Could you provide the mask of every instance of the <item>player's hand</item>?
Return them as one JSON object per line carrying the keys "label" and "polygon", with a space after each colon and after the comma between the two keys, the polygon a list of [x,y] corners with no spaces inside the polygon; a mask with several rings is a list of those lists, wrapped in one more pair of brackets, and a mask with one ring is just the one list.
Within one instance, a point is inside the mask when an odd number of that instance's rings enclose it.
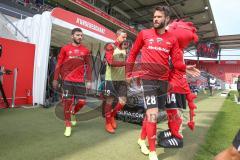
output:
{"label": "player's hand", "polygon": [[131,78],[126,78],[126,81],[129,86],[131,82]]}
{"label": "player's hand", "polygon": [[53,85],[53,89],[55,89],[55,91],[58,87],[58,81],[57,80],[53,80],[52,85]]}
{"label": "player's hand", "polygon": [[187,64],[186,69],[191,70],[196,67],[196,64],[192,65],[188,65]]}
{"label": "player's hand", "polygon": [[87,90],[91,89],[92,85],[93,84],[89,81],[87,81],[86,84],[86,89],[89,89]]}
{"label": "player's hand", "polygon": [[139,88],[141,85],[141,79],[140,78],[136,78],[136,84]]}
{"label": "player's hand", "polygon": [[186,70],[186,73],[192,77],[194,77],[195,78],[200,76],[200,72],[197,68],[196,70]]}
{"label": "player's hand", "polygon": [[200,69],[199,71],[196,67],[196,65],[187,65],[186,68],[186,73],[192,76],[192,77],[196,77],[200,76],[200,72],[201,74]]}

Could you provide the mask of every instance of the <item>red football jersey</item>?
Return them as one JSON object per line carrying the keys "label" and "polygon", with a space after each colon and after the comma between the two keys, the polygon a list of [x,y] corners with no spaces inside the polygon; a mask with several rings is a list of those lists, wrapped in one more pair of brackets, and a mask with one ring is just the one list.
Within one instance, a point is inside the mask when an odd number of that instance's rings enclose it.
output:
{"label": "red football jersey", "polygon": [[54,76],[54,80],[57,80],[60,74],[62,79],[66,81],[77,82],[84,82],[84,78],[85,72],[86,71],[88,81],[89,80],[91,80],[91,71],[90,60],[91,60],[89,51],[84,45],[74,46],[72,44],[68,44],[61,48],[61,50],[58,56],[58,61],[55,70]]}
{"label": "red football jersey", "polygon": [[175,36],[170,33],[166,31],[165,33],[161,34],[160,34],[154,29],[146,29],[139,32],[139,33],[133,46],[130,52],[127,62],[127,67],[126,69],[128,78],[129,77],[131,77],[134,72],[133,69],[134,63],[138,54],[139,54],[140,50],[141,50],[141,65],[140,69],[141,73],[139,77],[143,79],[154,80],[168,80],[169,76],[169,57],[171,57],[174,66],[176,64],[180,50],[179,47],[178,42]]}

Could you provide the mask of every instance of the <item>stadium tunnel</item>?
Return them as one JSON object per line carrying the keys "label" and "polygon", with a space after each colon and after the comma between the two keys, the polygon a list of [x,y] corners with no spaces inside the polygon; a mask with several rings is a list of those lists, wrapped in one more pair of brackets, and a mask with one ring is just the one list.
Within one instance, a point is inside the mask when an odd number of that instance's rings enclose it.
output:
{"label": "stadium tunnel", "polygon": [[[95,61],[95,70],[99,69],[100,60],[95,57],[103,57],[101,54],[103,51],[105,44],[109,42],[113,42],[115,38],[115,34],[110,30],[106,28],[102,25],[95,21],[86,17],[70,12],[60,8],[56,8],[49,12],[45,12],[41,15],[37,15],[15,22],[15,24],[23,34],[29,38],[24,38],[22,35],[18,34],[17,35],[18,40],[27,42],[35,44],[35,51],[34,66],[32,95],[33,99],[33,104],[45,105],[46,101],[48,69],[49,60],[51,48],[58,49],[54,51],[59,51],[59,48],[68,43],[71,42],[71,31],[73,28],[80,27],[84,34],[83,45],[84,43],[91,52]],[[99,80],[97,70],[93,74],[93,89],[97,89],[97,84]],[[8,25],[9,29],[15,34],[15,29]]]}

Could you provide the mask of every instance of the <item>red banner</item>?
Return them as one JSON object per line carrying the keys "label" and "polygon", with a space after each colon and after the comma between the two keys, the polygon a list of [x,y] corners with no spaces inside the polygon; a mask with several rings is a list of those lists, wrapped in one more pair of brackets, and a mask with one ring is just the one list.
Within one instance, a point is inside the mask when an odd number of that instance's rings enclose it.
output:
{"label": "red banner", "polygon": [[[221,60],[220,63],[219,62],[218,60],[201,60],[200,59],[199,64],[210,64],[208,63],[212,64],[232,64],[240,65],[240,60]],[[186,63],[189,64],[196,64],[197,62],[197,60],[187,60]]]}
{"label": "red banner", "polygon": [[133,28],[132,28],[128,25],[117,19],[109,15],[105,12],[98,8],[97,8],[82,0],[68,0],[70,1],[85,8],[86,9],[87,9],[98,15],[111,22],[131,32],[136,35],[137,33],[137,31]]}
{"label": "red banner", "polygon": [[226,61],[221,61],[221,64],[240,64],[240,61],[233,60],[230,60]]}
{"label": "red banner", "polygon": [[89,18],[73,13],[60,8],[54,8],[51,14],[52,16],[60,19],[67,22],[80,27],[86,29],[95,33],[101,35],[110,39],[115,40],[116,36],[115,33],[105,27],[97,22]]}

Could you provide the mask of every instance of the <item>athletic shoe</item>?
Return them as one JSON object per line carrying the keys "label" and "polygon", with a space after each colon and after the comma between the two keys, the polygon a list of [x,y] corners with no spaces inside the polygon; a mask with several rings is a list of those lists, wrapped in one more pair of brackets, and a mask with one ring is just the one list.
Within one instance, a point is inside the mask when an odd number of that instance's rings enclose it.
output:
{"label": "athletic shoe", "polygon": [[66,127],[64,134],[67,138],[68,137],[71,135],[71,127]]}
{"label": "athletic shoe", "polygon": [[77,115],[73,114],[71,116],[71,124],[72,126],[76,126],[77,122],[76,116]]}
{"label": "athletic shoe", "polygon": [[155,151],[151,151],[150,153],[149,151],[149,160],[158,160],[158,159],[157,155]]}
{"label": "athletic shoe", "polygon": [[168,139],[163,139],[162,141],[158,141],[158,146],[165,148],[182,148],[183,146],[183,139],[181,139],[171,136],[173,137],[166,138]]}
{"label": "athletic shoe", "polygon": [[170,129],[162,131],[159,131],[157,134],[157,139],[160,140],[161,140],[171,137],[172,135],[170,131]]}
{"label": "athletic shoe", "polygon": [[116,132],[115,131],[111,124],[112,123],[106,123],[105,126],[105,130],[110,133],[112,134]]}
{"label": "athletic shoe", "polygon": [[146,155],[148,155],[150,151],[149,150],[146,145],[145,140],[143,140],[139,138],[137,144],[138,142],[138,144],[140,148],[142,153]]}

